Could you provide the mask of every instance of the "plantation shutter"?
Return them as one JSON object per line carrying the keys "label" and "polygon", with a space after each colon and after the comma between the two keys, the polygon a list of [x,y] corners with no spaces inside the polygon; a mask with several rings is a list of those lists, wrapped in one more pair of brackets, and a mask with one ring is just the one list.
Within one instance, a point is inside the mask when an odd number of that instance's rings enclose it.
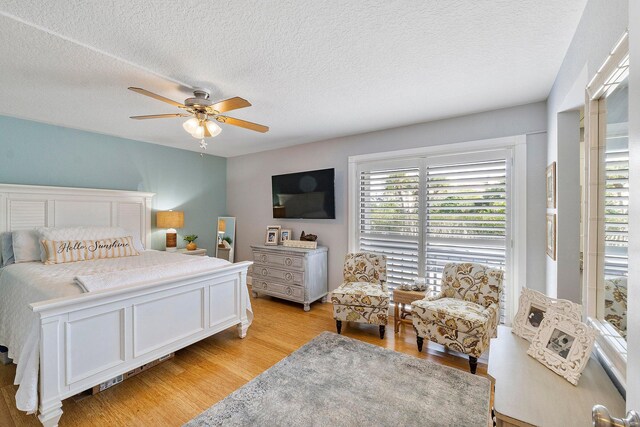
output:
{"label": "plantation shutter", "polygon": [[[512,151],[506,149],[453,155],[424,157],[404,160],[363,163],[358,165],[357,173],[356,242],[358,250],[384,254],[387,258],[388,283],[390,290],[401,284],[412,283],[418,277],[424,277],[430,291],[439,291],[444,264],[471,262],[504,269],[510,264],[510,245],[511,239],[509,214]],[[501,317],[506,318],[507,273],[505,275]]]}
{"label": "plantation shutter", "polygon": [[622,141],[607,141],[607,149],[605,155],[605,169],[606,179],[605,196],[605,278],[627,276],[628,272],[628,214],[629,192],[629,153],[626,139]]}
{"label": "plantation shutter", "polygon": [[[465,262],[482,264],[503,269],[507,263],[508,216],[509,164],[506,153],[501,152],[489,155],[467,155],[444,159],[428,159],[426,168],[425,203],[425,260],[424,273],[427,284],[435,291],[439,291],[444,264],[452,262],[461,263]],[[504,319],[506,292],[502,293],[501,316]],[[506,282],[502,290],[507,290]]]}
{"label": "plantation shutter", "polygon": [[387,256],[387,269],[388,283],[390,290],[402,283],[411,282],[418,276],[419,260],[420,213],[419,205],[420,189],[420,166],[403,162],[398,164],[375,166],[360,170],[358,176],[359,193],[358,198],[358,243],[360,250],[384,254]]}

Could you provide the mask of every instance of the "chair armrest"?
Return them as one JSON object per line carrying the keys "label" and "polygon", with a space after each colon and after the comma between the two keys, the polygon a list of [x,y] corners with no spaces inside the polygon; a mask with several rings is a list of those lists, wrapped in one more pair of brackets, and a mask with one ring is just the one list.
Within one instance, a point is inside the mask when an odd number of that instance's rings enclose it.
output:
{"label": "chair armrest", "polygon": [[436,294],[432,295],[426,295],[424,299],[422,300],[430,301],[434,301],[445,297],[444,292],[442,290]]}
{"label": "chair armrest", "polygon": [[382,280],[380,282],[381,287],[384,292],[388,292],[389,291],[388,288],[386,281]]}
{"label": "chair armrest", "polygon": [[496,303],[492,303],[483,311],[488,314],[489,322],[491,325],[495,325],[496,328],[499,321],[499,305]]}

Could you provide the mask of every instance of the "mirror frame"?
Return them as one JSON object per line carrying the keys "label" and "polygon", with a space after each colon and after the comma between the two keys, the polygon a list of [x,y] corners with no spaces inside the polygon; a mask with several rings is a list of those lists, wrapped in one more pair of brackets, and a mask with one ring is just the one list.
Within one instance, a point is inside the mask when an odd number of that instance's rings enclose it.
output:
{"label": "mirror frame", "polygon": [[619,66],[629,55],[628,33],[626,31],[586,88],[585,111],[585,189],[586,217],[583,223],[584,240],[583,304],[588,323],[599,331],[595,347],[601,361],[623,388],[626,388],[627,354],[627,343],[614,331],[613,326],[597,318],[597,295],[603,295],[604,277],[604,248],[600,247],[604,231],[604,208],[600,206],[601,192],[600,186],[602,171],[600,165],[601,153],[605,148],[604,128],[599,124],[602,117],[600,110],[600,101],[606,92],[608,80],[613,77]]}

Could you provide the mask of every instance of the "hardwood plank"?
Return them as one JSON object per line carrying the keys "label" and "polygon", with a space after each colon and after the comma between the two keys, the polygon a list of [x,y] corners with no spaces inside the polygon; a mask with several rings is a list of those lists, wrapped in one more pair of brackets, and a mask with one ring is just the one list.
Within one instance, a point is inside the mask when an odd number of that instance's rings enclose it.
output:
{"label": "hardwood plank", "polygon": [[[235,327],[179,351],[174,358],[99,394],[81,399],[68,399],[63,402],[63,414],[60,427],[93,426],[179,426],[193,418],[291,353],[323,331],[335,331],[331,303],[313,303],[310,312],[303,312],[301,305],[263,296],[251,299],[256,317],[245,339],[238,339]],[[388,325],[384,341],[379,338],[377,326],[344,323],[343,335],[445,365],[468,371],[468,360],[433,343],[425,343],[422,354],[417,352],[415,333],[410,325],[402,325],[398,334],[393,335],[393,324]],[[0,367],[0,426],[39,426],[37,419],[15,409],[15,388],[12,384],[15,373],[15,364]],[[486,377],[486,359],[479,359],[478,374]]]}

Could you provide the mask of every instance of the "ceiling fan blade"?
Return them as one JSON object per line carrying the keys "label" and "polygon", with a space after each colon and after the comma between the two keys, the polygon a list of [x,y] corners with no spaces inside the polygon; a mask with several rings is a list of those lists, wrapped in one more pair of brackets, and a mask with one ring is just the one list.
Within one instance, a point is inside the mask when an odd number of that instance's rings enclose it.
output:
{"label": "ceiling fan blade", "polygon": [[179,108],[187,108],[182,104],[177,102],[157,94],[153,93],[141,88],[135,87],[129,87],[128,89],[138,93],[158,100],[169,104]]}
{"label": "ceiling fan blade", "polygon": [[235,97],[226,100],[220,101],[212,105],[211,108],[221,113],[241,108],[243,108],[253,105],[244,99],[239,97]]}
{"label": "ceiling fan blade", "polygon": [[258,132],[265,133],[269,130],[269,127],[262,125],[242,120],[230,117],[220,115],[215,117],[218,122],[229,124],[241,127]]}
{"label": "ceiling fan blade", "polygon": [[132,116],[129,118],[139,120],[150,119],[165,118],[186,117],[190,117],[190,115],[188,114],[181,114],[178,113],[174,114],[164,114],[150,115],[136,116]]}

